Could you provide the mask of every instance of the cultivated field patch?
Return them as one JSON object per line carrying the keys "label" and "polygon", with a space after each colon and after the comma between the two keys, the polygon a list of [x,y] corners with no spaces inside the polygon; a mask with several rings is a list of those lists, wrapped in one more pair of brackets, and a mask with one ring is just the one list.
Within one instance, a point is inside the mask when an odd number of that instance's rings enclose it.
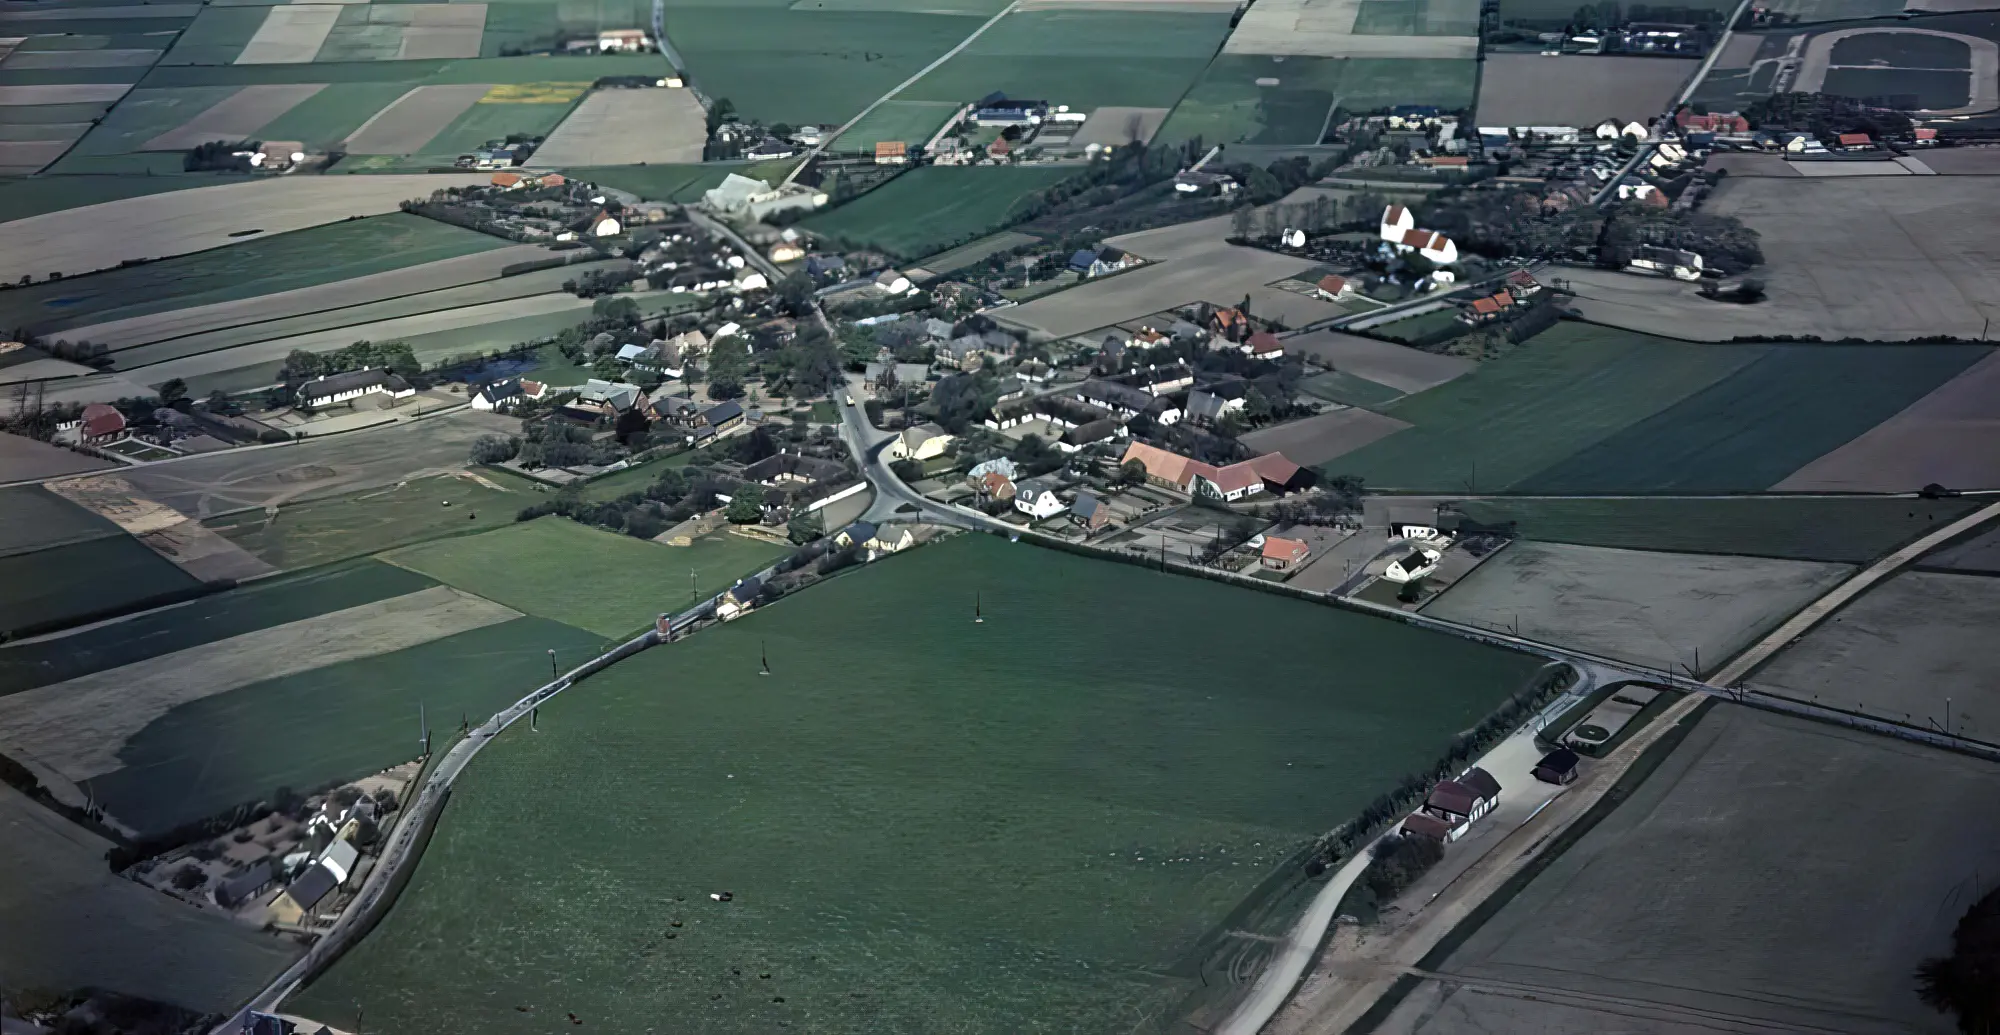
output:
{"label": "cultivated field patch", "polygon": [[[540,733],[509,732],[468,772],[395,914],[294,1002],[308,1016],[358,1001],[389,1031],[455,1023],[500,1035],[543,1033],[548,1010],[574,1011],[590,1025],[626,1032],[662,1015],[715,1035],[813,1028],[835,1031],[1129,1031],[1139,1018],[1168,1019],[1202,986],[1203,961],[1235,931],[1284,931],[1296,916],[1270,908],[1257,888],[1297,850],[1429,758],[1540,667],[1537,660],[1313,605],[972,535],[913,551],[786,599],[750,617],[622,662],[541,709]],[[1216,651],[1103,650],[1106,643],[1232,641],[1247,637],[1296,645],[1269,658],[1265,678],[1241,680]],[[547,872],[573,869],[581,832],[597,831],[589,879],[548,880]],[[1036,643],[1036,673],[1022,674],[1019,643]],[[974,588],[982,587],[986,624],[969,622]],[[476,994],[507,974],[508,1002]],[[465,949],[420,968],[440,941]],[[560,972],[522,965],[522,959],[563,959]],[[761,644],[773,675],[757,675]]]}
{"label": "cultivated field patch", "polygon": [[1081,149],[1093,144],[1114,148],[1148,142],[1157,133],[1172,109],[1124,106],[1100,106],[1091,112],[1072,139],[1071,147]]}
{"label": "cultivated field patch", "polygon": [[605,89],[590,94],[561,122],[536,151],[532,163],[541,167],[564,168],[576,166],[700,162],[707,135],[705,114],[691,90],[655,89]]}
{"label": "cultivated field patch", "polygon": [[1482,63],[1476,123],[1485,126],[1554,126],[1591,127],[1608,118],[1627,122],[1648,120],[1669,107],[1701,63],[1695,59],[1570,55],[1552,59],[1536,53],[1492,53]]}
{"label": "cultivated field patch", "polygon": [[0,634],[17,635],[26,630],[52,627],[109,615],[173,595],[194,591],[199,584],[196,580],[131,537],[118,534],[0,558],[0,624]]}
{"label": "cultivated field patch", "polygon": [[2000,654],[1991,649],[1992,630],[2000,627],[2000,580],[1989,575],[1909,571],[1876,586],[1786,648],[1751,676],[1752,685],[1772,693],[1956,734],[1990,743],[2000,743]]}
{"label": "cultivated field patch", "polygon": [[137,536],[143,544],[196,578],[205,582],[220,580],[240,581],[270,574],[276,569],[189,517],[169,527]]}
{"label": "cultivated field patch", "polygon": [[0,489],[0,554],[19,554],[71,543],[119,535],[121,531],[118,526],[42,487],[33,485]]}
{"label": "cultivated field patch", "polygon": [[1478,6],[1465,0],[1423,0],[1419,3],[1393,4],[1375,0],[1262,0],[1242,17],[1224,46],[1224,52],[1233,55],[1384,58],[1471,59],[1478,55]]}
{"label": "cultivated field patch", "polygon": [[786,551],[771,544],[732,535],[710,536],[689,547],[665,546],[551,517],[512,525],[476,536],[441,540],[383,554],[383,559],[531,613],[609,637],[630,635],[664,612],[677,612],[692,604],[694,593],[713,594],[775,560]]}
{"label": "cultivated field patch", "polygon": [[416,87],[366,122],[347,139],[344,146],[351,155],[394,155],[418,153],[432,139],[484,97],[492,86],[480,84],[456,84]]}
{"label": "cultivated field patch", "polygon": [[1729,376],[1521,481],[1514,487],[1528,492],[1730,492],[1762,490],[1782,482],[1791,473],[1911,405],[1992,352],[1988,347],[1964,345],[1769,346],[1757,359]]}
{"label": "cultivated field patch", "polygon": [[1399,104],[1433,105],[1448,109],[1470,107],[1477,90],[1478,62],[1465,58],[1321,57],[1245,54],[1226,51],[1218,55],[1177,106],[1160,131],[1161,142],[1182,142],[1198,137],[1205,142],[1283,145],[1307,145],[1322,142],[1336,108],[1350,112],[1368,112]]}
{"label": "cultivated field patch", "polygon": [[0,964],[11,988],[70,989],[96,986],[221,1014],[239,1007],[298,956],[300,949],[217,914],[195,909],[112,872],[104,862],[112,843],[64,819],[8,786],[0,786],[0,867],[10,876],[0,887],[0,930],[35,933],[35,937],[0,938]]}
{"label": "cultivated field patch", "polygon": [[[1946,950],[1954,924],[2000,862],[2000,815],[1982,805],[2000,771],[1993,763],[1755,708],[1716,706],[1633,793],[1485,922],[1437,969],[1466,984],[1444,990],[1445,1008],[1428,1010],[1416,996],[1383,1029],[1442,1035],[1478,1031],[1633,1031],[1632,1003],[1643,1003],[1660,1031],[1725,1022],[1744,1029],[1843,1031],[1865,1035],[1950,1029],[1949,1022],[1918,999],[1911,962]],[[1505,998],[1477,990],[1486,982],[1503,983]]]}
{"label": "cultivated field patch", "polygon": [[1408,427],[1404,422],[1363,409],[1344,407],[1325,413],[1258,430],[1242,436],[1243,443],[1258,452],[1281,452],[1289,459],[1303,466],[1319,465]]}
{"label": "cultivated field patch", "polygon": [[227,65],[236,61],[250,42],[260,34],[267,17],[269,6],[237,7],[209,4],[175,39],[160,63],[167,66],[182,65]]}
{"label": "cultivated field patch", "polygon": [[8,175],[27,175],[38,171],[59,158],[68,150],[76,137],[72,136],[65,139],[43,140],[0,140],[0,171]]}
{"label": "cultivated field patch", "polygon": [[0,85],[0,106],[30,106],[84,104],[109,104],[124,96],[131,88],[130,84],[114,83],[88,84]]}
{"label": "cultivated field patch", "polygon": [[120,749],[131,736],[179,705],[256,682],[401,649],[519,617],[517,612],[490,601],[441,586],[183,649],[167,655],[0,697],[0,750],[10,757],[35,761],[75,782],[118,770]]}
{"label": "cultivated field patch", "polygon": [[1339,372],[1345,372],[1408,393],[1421,392],[1449,382],[1473,369],[1475,364],[1466,358],[1430,353],[1389,342],[1333,331],[1317,331],[1282,339],[1287,353],[1313,358]]}
{"label": "cultivated field patch", "polygon": [[284,4],[264,8],[265,19],[234,61],[238,64],[305,64],[313,61],[346,7],[338,4]]}
{"label": "cultivated field patch", "polygon": [[0,483],[23,480],[54,477],[104,469],[115,465],[110,461],[54,446],[8,432],[0,432]]}
{"label": "cultivated field patch", "polygon": [[8,55],[0,55],[0,71],[60,69],[145,67],[155,62],[163,52],[156,49],[134,48],[101,48],[69,50],[21,50]]}
{"label": "cultivated field patch", "polygon": [[1074,169],[1057,167],[1005,166],[956,168],[929,167],[913,170],[832,210],[813,215],[801,223],[806,229],[854,244],[878,248],[900,258],[914,258],[947,248],[1003,228],[1022,217],[1039,192],[1074,174]]}
{"label": "cultivated field patch", "polygon": [[1120,9],[1051,8],[1010,13],[958,54],[898,96],[904,99],[966,104],[997,90],[1010,96],[1039,98],[1084,112],[1102,106],[1172,107],[1202,72],[1230,29],[1228,12],[1198,9],[1133,11]]}
{"label": "cultivated field patch", "polygon": [[495,488],[469,477],[438,476],[418,478],[354,495],[317,499],[210,519],[207,526],[274,566],[290,569],[308,567],[446,536],[463,535],[512,523],[519,510],[533,501],[517,493]]}
{"label": "cultivated field patch", "polygon": [[1920,562],[1920,567],[1989,574],[2000,574],[2000,529],[1984,533],[1946,547],[1924,557]]}
{"label": "cultivated field patch", "polygon": [[1848,566],[1818,562],[1641,551],[1517,540],[1424,606],[1425,615],[1516,632],[1522,636],[1679,673],[1711,671],[1845,577]]}
{"label": "cultivated field patch", "polygon": [[913,148],[926,144],[964,105],[950,101],[922,101],[898,99],[886,102],[875,108],[840,135],[833,146],[835,150],[871,152],[877,142],[900,141]]}
{"label": "cultivated field patch", "polygon": [[244,87],[180,126],[149,141],[143,146],[147,150],[183,151],[211,141],[236,142],[249,140],[263,127],[323,89],[324,84],[286,84]]}
{"label": "cultivated field patch", "polygon": [[1344,371],[1330,371],[1309,376],[1299,382],[1299,390],[1317,398],[1344,405],[1371,408],[1378,408],[1407,394],[1391,387]]}
{"label": "cultivated field patch", "polygon": [[259,137],[277,140],[297,140],[304,144],[308,151],[324,152],[336,149],[365,122],[407,92],[407,83],[331,83],[260,128]]}
{"label": "cultivated field patch", "polygon": [[1779,491],[1910,491],[1934,482],[1958,489],[2000,488],[2000,449],[1992,448],[2000,433],[2000,353],[1991,353],[1890,418],[1829,453],[1800,468],[1775,486]]}

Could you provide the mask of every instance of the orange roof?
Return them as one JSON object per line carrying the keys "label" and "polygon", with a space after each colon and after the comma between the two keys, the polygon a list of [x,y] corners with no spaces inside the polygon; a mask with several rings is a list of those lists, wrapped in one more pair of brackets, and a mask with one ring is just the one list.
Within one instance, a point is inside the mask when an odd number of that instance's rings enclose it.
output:
{"label": "orange roof", "polygon": [[1003,474],[997,471],[991,471],[982,476],[982,488],[989,496],[999,496],[1013,493],[1013,483]]}
{"label": "orange roof", "polygon": [[878,141],[875,146],[875,153],[877,157],[905,156],[907,152],[907,144],[902,141]]}
{"label": "orange roof", "polygon": [[1120,460],[1120,464],[1137,461],[1144,465],[1149,476],[1168,483],[1183,486],[1187,485],[1187,473],[1189,466],[1197,463],[1188,458],[1141,442],[1131,442]]}
{"label": "orange roof", "polygon": [[1431,241],[1436,235],[1431,231],[1419,229],[1411,229],[1404,233],[1401,243],[1407,246],[1419,249],[1432,247]]}
{"label": "orange roof", "polygon": [[1290,483],[1297,475],[1302,468],[1278,451],[1261,455],[1243,463],[1248,466],[1266,481],[1282,484]]}
{"label": "orange roof", "polygon": [[1234,307],[1217,310],[1214,315],[1214,320],[1225,328],[1244,318],[1242,314]]}
{"label": "orange roof", "polygon": [[1262,556],[1266,559],[1296,562],[1309,554],[1311,548],[1304,541],[1274,536],[1266,536],[1262,552]]}
{"label": "orange roof", "polygon": [[1508,307],[1513,305],[1515,300],[1508,291],[1503,290],[1490,297],[1501,307]]}
{"label": "orange roof", "polygon": [[567,183],[566,178],[560,174],[556,173],[549,173],[543,175],[540,180],[542,186],[561,186]]}
{"label": "orange roof", "polygon": [[1838,143],[1844,146],[1865,146],[1872,142],[1870,136],[1865,133],[1845,133],[1838,136]]}
{"label": "orange roof", "polygon": [[511,187],[521,183],[522,177],[518,174],[507,171],[493,174],[490,181],[492,186],[499,187]]}
{"label": "orange roof", "polygon": [[1330,294],[1338,294],[1345,289],[1346,283],[1344,278],[1332,274],[1321,278],[1317,285],[1319,289]]}
{"label": "orange roof", "polygon": [[1470,304],[1474,312],[1484,315],[1490,315],[1498,313],[1501,307],[1491,298],[1478,298]]}
{"label": "orange roof", "polygon": [[1934,140],[1937,136],[1937,130],[1933,128],[1924,127],[1915,129],[1914,134],[1916,140]]}
{"label": "orange roof", "polygon": [[1386,224],[1393,224],[1401,221],[1406,211],[1403,206],[1397,205],[1390,205],[1385,210],[1383,221]]}
{"label": "orange roof", "polygon": [[1272,332],[1260,330],[1252,334],[1247,341],[1252,355],[1266,355],[1274,353],[1280,353],[1284,350],[1281,343]]}
{"label": "orange roof", "polygon": [[1011,152],[1013,145],[1006,138],[1002,137],[995,140],[988,148],[988,153],[996,155],[1004,155]]}
{"label": "orange roof", "polygon": [[538,396],[544,391],[544,384],[530,380],[522,379],[520,384],[524,394],[531,396]]}
{"label": "orange roof", "polygon": [[1221,468],[1191,461],[1190,466],[1192,472],[1213,483],[1224,495],[1250,488],[1263,480],[1261,476],[1248,461]]}

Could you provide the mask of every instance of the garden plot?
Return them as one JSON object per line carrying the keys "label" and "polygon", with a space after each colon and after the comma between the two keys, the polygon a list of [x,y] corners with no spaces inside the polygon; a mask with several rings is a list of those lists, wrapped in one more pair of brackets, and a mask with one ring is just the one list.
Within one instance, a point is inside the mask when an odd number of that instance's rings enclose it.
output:
{"label": "garden plot", "polygon": [[2000,488],[2000,415],[2000,351],[1987,356],[1913,404],[1844,445],[1802,467],[1774,487],[1778,491],[1904,492],[1936,482],[1958,490]]}
{"label": "garden plot", "polygon": [[1147,142],[1156,134],[1170,112],[1169,108],[1157,108],[1122,106],[1103,106],[1092,111],[1073,137],[1070,144],[1072,149],[1081,150],[1092,144],[1112,148]]}
{"label": "garden plot", "polygon": [[578,166],[700,162],[706,137],[705,113],[691,90],[654,87],[650,89],[608,89],[592,92],[563,120],[536,151],[531,162],[538,167],[560,168]]}
{"label": "garden plot", "polygon": [[420,152],[429,141],[487,94],[491,86],[477,83],[416,87],[366,122],[347,139],[344,149],[355,155],[400,155]]}
{"label": "garden plot", "polygon": [[344,6],[335,4],[284,4],[267,8],[262,24],[235,60],[235,64],[305,64],[314,60],[342,12]]}
{"label": "garden plot", "polygon": [[15,281],[25,274],[42,280],[53,270],[72,275],[114,267],[129,259],[162,258],[239,242],[254,237],[342,221],[354,216],[396,212],[402,201],[448,187],[481,184],[491,179],[486,173],[448,175],[290,176],[123,199],[9,222],[0,233],[40,242],[36,248],[0,250],[0,281]]}
{"label": "garden plot", "polygon": [[1243,443],[1258,452],[1280,452],[1295,463],[1309,467],[1322,464],[1410,426],[1402,421],[1359,408],[1343,407],[1328,412],[1258,430],[1242,436]]}
{"label": "garden plot", "polygon": [[197,115],[186,123],[146,142],[144,150],[184,151],[213,141],[236,142],[249,140],[263,127],[324,88],[324,84],[274,84],[247,86]]}
{"label": "garden plot", "polygon": [[113,844],[37,804],[10,786],[0,786],[0,871],[8,875],[0,885],[0,930],[11,934],[0,939],[0,967],[11,989],[100,987],[220,1014],[238,1008],[299,955],[300,949],[212,912],[195,909],[111,872],[104,861]]}
{"label": "garden plot", "polygon": [[1874,1035],[1953,1031],[1951,1022],[1919,1000],[1911,971],[1923,958],[1949,950],[1952,927],[2000,867],[2000,812],[1988,806],[2000,765],[1759,709],[1714,706],[1632,795],[1553,861],[1436,967],[1439,977],[1416,992],[1377,1030],[1432,1035],[1524,1035],[1547,1032],[1819,1031]]}
{"label": "garden plot", "polygon": [[1699,60],[1632,56],[1569,55],[1554,59],[1537,53],[1488,53],[1482,64],[1476,122],[1483,126],[1593,126],[1606,119],[1642,123],[1668,108],[1700,64]]}
{"label": "garden plot", "polygon": [[1751,685],[1775,694],[1936,729],[1991,743],[2000,743],[2000,653],[1992,650],[1992,634],[2000,625],[2000,577],[1911,570],[1873,588],[1790,645],[1750,677]]}
{"label": "garden plot", "polygon": [[1842,580],[1850,569],[1844,565],[1789,560],[1683,554],[1517,541],[1425,606],[1425,615],[1489,628],[1515,630],[1524,637],[1675,672],[1712,670]]}
{"label": "garden plot", "polygon": [[74,782],[117,771],[120,752],[126,741],[175,707],[252,683],[397,650],[520,617],[513,609],[445,587],[433,588],[180,650],[168,655],[0,697],[0,748],[7,756],[41,765]]}

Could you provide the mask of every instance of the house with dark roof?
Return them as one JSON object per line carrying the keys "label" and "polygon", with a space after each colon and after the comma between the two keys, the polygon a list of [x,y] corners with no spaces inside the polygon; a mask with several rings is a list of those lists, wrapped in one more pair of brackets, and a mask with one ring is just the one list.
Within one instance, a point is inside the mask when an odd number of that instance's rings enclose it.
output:
{"label": "house with dark roof", "polygon": [[281,924],[300,925],[339,886],[340,880],[333,872],[323,865],[316,863],[309,867],[272,901],[270,908],[271,918]]}
{"label": "house with dark roof", "polygon": [[740,404],[732,400],[721,403],[704,411],[701,416],[703,424],[717,434],[741,425],[745,419],[745,412]]}
{"label": "house with dark roof", "polygon": [[1577,779],[1580,760],[1578,753],[1566,746],[1547,753],[1530,772],[1537,780],[1556,785],[1566,785]]}
{"label": "house with dark roof", "polygon": [[1057,449],[1066,453],[1073,453],[1091,445],[1112,440],[1123,431],[1123,424],[1112,418],[1103,418],[1081,424],[1067,430],[1054,444]]}
{"label": "house with dark roof", "polygon": [[1069,519],[1088,533],[1099,531],[1112,523],[1113,515],[1109,506],[1092,492],[1079,491],[1069,510]]}
{"label": "house with dark roof", "polygon": [[753,577],[739,581],[721,595],[716,608],[717,617],[724,621],[734,620],[752,609],[763,587],[760,579]]}
{"label": "house with dark roof", "polygon": [[310,410],[352,401],[367,395],[380,394],[392,400],[409,398],[416,392],[404,379],[381,368],[372,369],[322,376],[299,387],[295,395],[297,408]]}
{"label": "house with dark roof", "polygon": [[1112,412],[1122,418],[1130,418],[1146,412],[1155,402],[1155,395],[1135,387],[1107,380],[1094,379],[1083,382],[1075,391],[1075,397],[1087,403]]}
{"label": "house with dark roof", "polygon": [[271,863],[268,859],[256,863],[239,873],[224,879],[214,887],[212,894],[214,901],[225,909],[236,909],[260,894],[274,883],[275,877]]}
{"label": "house with dark roof", "polygon": [[1042,479],[1028,479],[1017,484],[1014,500],[1015,509],[1030,516],[1034,521],[1054,516],[1065,509],[1052,484]]}
{"label": "house with dark roof", "polygon": [[1441,551],[1423,546],[1416,546],[1408,554],[1391,561],[1386,568],[1382,577],[1385,581],[1396,583],[1407,583],[1427,576],[1434,572],[1441,557]]}
{"label": "house with dark roof", "polygon": [[1483,769],[1474,766],[1455,779],[1442,781],[1433,787],[1420,811],[1446,825],[1451,829],[1445,841],[1457,840],[1470,830],[1471,825],[1490,811],[1496,803],[1501,789],[1499,783]]}
{"label": "house with dark roof", "polygon": [[1136,258],[1118,248],[1107,245],[1101,245],[1095,249],[1080,249],[1071,256],[1069,267],[1085,279],[1102,276],[1123,270],[1137,263]]}

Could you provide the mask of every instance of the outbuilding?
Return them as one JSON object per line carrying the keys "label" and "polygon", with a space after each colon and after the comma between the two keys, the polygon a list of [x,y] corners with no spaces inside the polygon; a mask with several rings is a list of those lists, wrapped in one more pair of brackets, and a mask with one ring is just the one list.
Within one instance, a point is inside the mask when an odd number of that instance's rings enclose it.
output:
{"label": "outbuilding", "polygon": [[1544,756],[1532,770],[1532,775],[1537,779],[1550,784],[1565,785],[1574,781],[1578,776],[1579,754],[1568,748],[1558,748]]}

